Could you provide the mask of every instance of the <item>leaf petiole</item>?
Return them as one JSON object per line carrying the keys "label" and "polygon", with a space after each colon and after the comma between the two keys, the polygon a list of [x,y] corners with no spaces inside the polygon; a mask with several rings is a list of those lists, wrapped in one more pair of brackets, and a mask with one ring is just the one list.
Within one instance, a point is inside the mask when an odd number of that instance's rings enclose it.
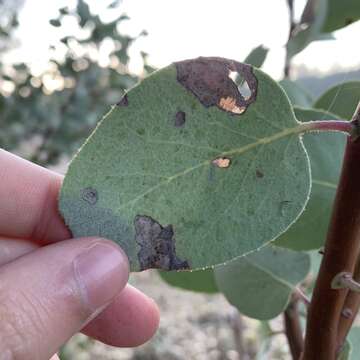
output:
{"label": "leaf petiole", "polygon": [[305,133],[309,132],[320,131],[330,131],[343,132],[348,134],[353,137],[357,137],[359,134],[359,129],[357,124],[351,121],[343,120],[319,120],[315,121],[312,121],[299,124],[300,131]]}

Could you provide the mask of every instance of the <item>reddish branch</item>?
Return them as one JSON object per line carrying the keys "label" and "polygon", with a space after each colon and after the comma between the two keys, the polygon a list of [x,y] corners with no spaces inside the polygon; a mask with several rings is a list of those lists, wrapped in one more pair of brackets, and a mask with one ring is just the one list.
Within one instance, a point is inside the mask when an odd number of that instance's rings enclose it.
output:
{"label": "reddish branch", "polygon": [[285,332],[288,342],[292,359],[297,360],[300,358],[302,352],[304,347],[304,343],[301,324],[300,321],[300,317],[298,309],[298,298],[294,295],[293,299],[288,306],[284,313],[284,318]]}
{"label": "reddish branch", "polygon": [[[354,136],[348,138],[344,157],[342,173],[339,184],[335,201],[330,225],[325,246],[324,257],[319,272],[309,310],[304,352],[302,358],[304,360],[335,360],[338,349],[338,328],[346,297],[348,293],[348,289],[331,289],[331,282],[336,275],[342,272],[354,272],[359,252],[360,239],[360,139]],[[359,129],[360,117],[360,107],[359,105],[353,119],[354,125]]]}
{"label": "reddish branch", "polygon": [[[347,335],[350,330],[353,323],[360,307],[360,293],[351,291],[347,295],[342,311],[340,320],[339,322],[337,340],[337,345],[339,349],[343,345]],[[354,280],[359,283],[360,281],[360,262],[358,258],[353,277]]]}

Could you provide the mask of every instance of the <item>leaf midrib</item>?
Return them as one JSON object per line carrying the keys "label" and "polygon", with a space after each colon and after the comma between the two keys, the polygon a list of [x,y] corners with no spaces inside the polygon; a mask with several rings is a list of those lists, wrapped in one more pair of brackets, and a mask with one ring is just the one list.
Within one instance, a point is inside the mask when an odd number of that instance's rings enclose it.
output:
{"label": "leaf midrib", "polygon": [[142,198],[147,195],[154,191],[158,188],[164,185],[168,184],[174,180],[191,172],[203,166],[210,165],[214,158],[223,157],[234,155],[240,155],[245,153],[257,147],[257,146],[269,144],[286,137],[304,132],[304,128],[299,123],[297,126],[290,128],[285,129],[278,133],[265,137],[261,138],[254,142],[238,148],[233,149],[228,151],[222,152],[208,160],[206,160],[192,167],[190,167],[174,175],[169,177],[165,180],[160,182],[141,194],[137,196],[133,199],[120,206],[117,210],[118,211],[130,205],[134,204]]}

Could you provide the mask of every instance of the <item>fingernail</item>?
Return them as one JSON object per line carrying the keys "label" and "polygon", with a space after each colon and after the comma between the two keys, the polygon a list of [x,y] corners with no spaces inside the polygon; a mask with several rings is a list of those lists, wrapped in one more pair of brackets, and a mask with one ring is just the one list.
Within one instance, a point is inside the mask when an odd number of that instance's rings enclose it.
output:
{"label": "fingernail", "polygon": [[125,254],[118,248],[114,245],[111,245],[104,242],[98,242],[82,252],[74,259],[74,270],[77,283],[80,290],[80,295],[85,306],[89,307],[90,312],[93,312],[107,304],[122,290],[128,281],[129,273],[129,269],[128,260]]}

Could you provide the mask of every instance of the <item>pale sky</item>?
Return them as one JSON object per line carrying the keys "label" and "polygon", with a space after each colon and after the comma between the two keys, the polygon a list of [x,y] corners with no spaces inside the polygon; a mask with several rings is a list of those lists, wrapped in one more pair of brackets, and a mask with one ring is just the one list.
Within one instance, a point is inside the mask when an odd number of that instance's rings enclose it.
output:
{"label": "pale sky", "polygon": [[[124,22],[120,28],[124,33],[137,34],[144,28],[150,34],[136,43],[131,50],[133,57],[131,68],[136,71],[140,61],[139,51],[143,50],[150,54],[149,62],[158,68],[178,60],[200,56],[218,56],[231,58],[240,61],[244,59],[251,49],[261,44],[271,48],[263,69],[275,78],[280,78],[282,74],[284,55],[283,46],[286,42],[288,29],[288,14],[285,0],[223,0],[219,1],[207,0],[124,0],[120,8],[131,17],[130,21]],[[74,1],[56,0],[47,1],[41,0],[27,0],[21,16],[21,27],[18,35],[22,44],[22,49],[16,56],[24,54],[36,65],[40,66],[46,62],[46,54],[49,42],[59,36],[58,29],[51,27],[48,23],[49,18],[57,16],[57,7],[74,3]],[[337,40],[331,41],[315,42],[293,59],[296,65],[305,65],[311,69],[326,72],[341,67],[360,68],[360,51],[358,45],[360,34],[360,21],[335,33]],[[101,0],[90,0],[91,10],[98,11],[103,8]],[[305,0],[297,0],[299,10]]]}

